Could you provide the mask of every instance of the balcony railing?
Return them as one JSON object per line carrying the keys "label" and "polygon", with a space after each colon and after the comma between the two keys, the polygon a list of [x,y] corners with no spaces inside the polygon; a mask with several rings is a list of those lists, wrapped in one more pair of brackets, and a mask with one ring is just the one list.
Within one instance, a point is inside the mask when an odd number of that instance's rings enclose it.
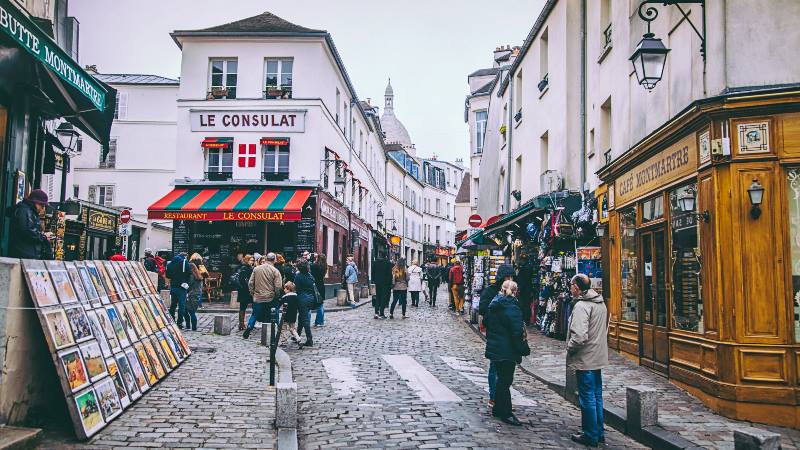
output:
{"label": "balcony railing", "polygon": [[292,86],[284,87],[267,86],[263,93],[265,99],[292,99]]}
{"label": "balcony railing", "polygon": [[269,172],[262,172],[262,180],[267,181],[284,181],[289,179],[289,172],[280,172],[276,173],[276,172],[271,171]]}
{"label": "balcony railing", "polygon": [[225,171],[211,171],[209,172],[205,172],[205,179],[209,181],[228,181],[232,179],[232,171],[223,172]]}
{"label": "balcony railing", "polygon": [[604,50],[610,47],[612,43],[612,25],[610,22],[603,32],[603,50]]}
{"label": "balcony railing", "polygon": [[514,118],[515,122],[519,122],[522,118],[522,109],[521,109],[515,114]]}
{"label": "balcony railing", "polygon": [[549,74],[545,74],[545,75],[542,80],[537,84],[539,92],[542,92],[547,88],[549,83],[548,78]]}

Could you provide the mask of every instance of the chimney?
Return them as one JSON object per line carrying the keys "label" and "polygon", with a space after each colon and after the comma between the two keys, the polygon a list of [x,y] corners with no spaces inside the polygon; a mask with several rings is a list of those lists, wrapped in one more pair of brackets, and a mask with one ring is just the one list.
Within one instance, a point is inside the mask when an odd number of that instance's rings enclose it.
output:
{"label": "chimney", "polygon": [[85,68],[85,70],[91,73],[97,74],[99,73],[97,67],[97,65],[86,65]]}
{"label": "chimney", "polygon": [[502,65],[505,65],[508,58],[511,53],[510,46],[506,45],[507,46],[502,46],[497,47],[493,53],[494,67],[498,67]]}

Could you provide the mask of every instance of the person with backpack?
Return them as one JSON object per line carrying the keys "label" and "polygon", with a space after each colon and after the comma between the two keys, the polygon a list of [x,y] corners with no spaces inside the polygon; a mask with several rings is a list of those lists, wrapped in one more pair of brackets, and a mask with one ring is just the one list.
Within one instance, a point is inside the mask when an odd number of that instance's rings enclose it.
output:
{"label": "person with backpack", "polygon": [[425,274],[428,290],[428,302],[431,307],[436,307],[436,297],[441,280],[441,268],[432,260],[425,265]]}
{"label": "person with backpack", "polygon": [[253,301],[252,312],[243,335],[243,339],[248,339],[254,328],[257,321],[265,322],[269,321],[270,309],[277,305],[282,295],[283,279],[281,273],[274,265],[276,261],[276,254],[271,252],[266,255],[264,264],[259,265],[253,269],[253,272],[248,282],[248,287],[253,297]]}
{"label": "person with backpack", "polygon": [[[170,306],[169,311],[179,328],[183,330],[183,323],[186,312],[186,300],[189,288],[189,282],[192,275],[191,265],[187,259],[187,252],[182,252],[176,256],[167,264],[166,275],[170,282]],[[176,314],[177,309],[177,318]]]}
{"label": "person with backpack", "polygon": [[238,326],[239,331],[244,331],[246,327],[245,324],[245,316],[247,307],[253,303],[253,298],[249,290],[248,283],[252,274],[255,261],[252,255],[243,255],[241,260],[241,264],[231,277],[231,287],[237,291],[237,300],[239,304],[239,315],[238,313],[239,322]]}
{"label": "person with backpack", "polygon": [[454,264],[450,269],[448,278],[450,289],[452,293],[454,311],[459,315],[463,313],[463,304],[464,300],[463,293],[463,283],[464,279],[463,274],[463,267],[461,264],[460,260],[456,260]]}

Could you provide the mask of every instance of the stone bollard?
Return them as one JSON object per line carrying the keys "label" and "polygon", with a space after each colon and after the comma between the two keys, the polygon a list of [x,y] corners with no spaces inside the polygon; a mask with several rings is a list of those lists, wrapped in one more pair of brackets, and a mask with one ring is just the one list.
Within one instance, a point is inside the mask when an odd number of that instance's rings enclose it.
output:
{"label": "stone bollard", "polygon": [[276,385],[276,428],[297,428],[297,387],[296,383],[277,382]]}
{"label": "stone bollard", "polygon": [[230,298],[229,307],[234,308],[238,308],[238,291],[234,290],[233,289],[230,293]]}
{"label": "stone bollard", "polygon": [[168,308],[171,306],[171,302],[170,291],[168,290],[160,290],[160,295],[163,301],[165,306]]}
{"label": "stone bollard", "polygon": [[577,391],[577,382],[576,373],[574,369],[566,367],[565,385],[565,389],[564,396],[567,401],[577,404],[578,400]]}
{"label": "stone bollard", "polygon": [[344,306],[348,304],[348,297],[347,290],[345,289],[338,289],[336,292],[337,306]]}
{"label": "stone bollard", "polygon": [[780,441],[781,435],[776,433],[751,427],[734,430],[734,440],[735,450],[777,450],[781,448]]}
{"label": "stone bollard", "polygon": [[658,392],[653,388],[645,386],[629,386],[626,390],[626,425],[628,433],[638,433],[642,428],[650,426],[656,425],[658,421]]}
{"label": "stone bollard", "polygon": [[214,315],[214,333],[220,335],[230,335],[231,331],[231,317],[228,315]]}
{"label": "stone bollard", "polygon": [[376,286],[374,283],[370,283],[369,286],[369,295],[372,296],[376,296],[377,294]]}
{"label": "stone bollard", "polygon": [[360,290],[360,297],[362,298],[366,298],[370,297],[370,288],[367,286],[362,286]]}

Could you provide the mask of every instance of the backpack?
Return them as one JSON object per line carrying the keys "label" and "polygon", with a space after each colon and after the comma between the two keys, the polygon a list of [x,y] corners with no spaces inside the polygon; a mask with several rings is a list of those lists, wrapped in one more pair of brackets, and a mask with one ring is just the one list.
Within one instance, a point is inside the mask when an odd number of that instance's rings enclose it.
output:
{"label": "backpack", "polygon": [[180,258],[180,264],[175,264],[176,260],[174,259],[168,263],[165,271],[166,275],[170,280],[183,281],[183,275],[188,272],[187,262],[185,258]]}

